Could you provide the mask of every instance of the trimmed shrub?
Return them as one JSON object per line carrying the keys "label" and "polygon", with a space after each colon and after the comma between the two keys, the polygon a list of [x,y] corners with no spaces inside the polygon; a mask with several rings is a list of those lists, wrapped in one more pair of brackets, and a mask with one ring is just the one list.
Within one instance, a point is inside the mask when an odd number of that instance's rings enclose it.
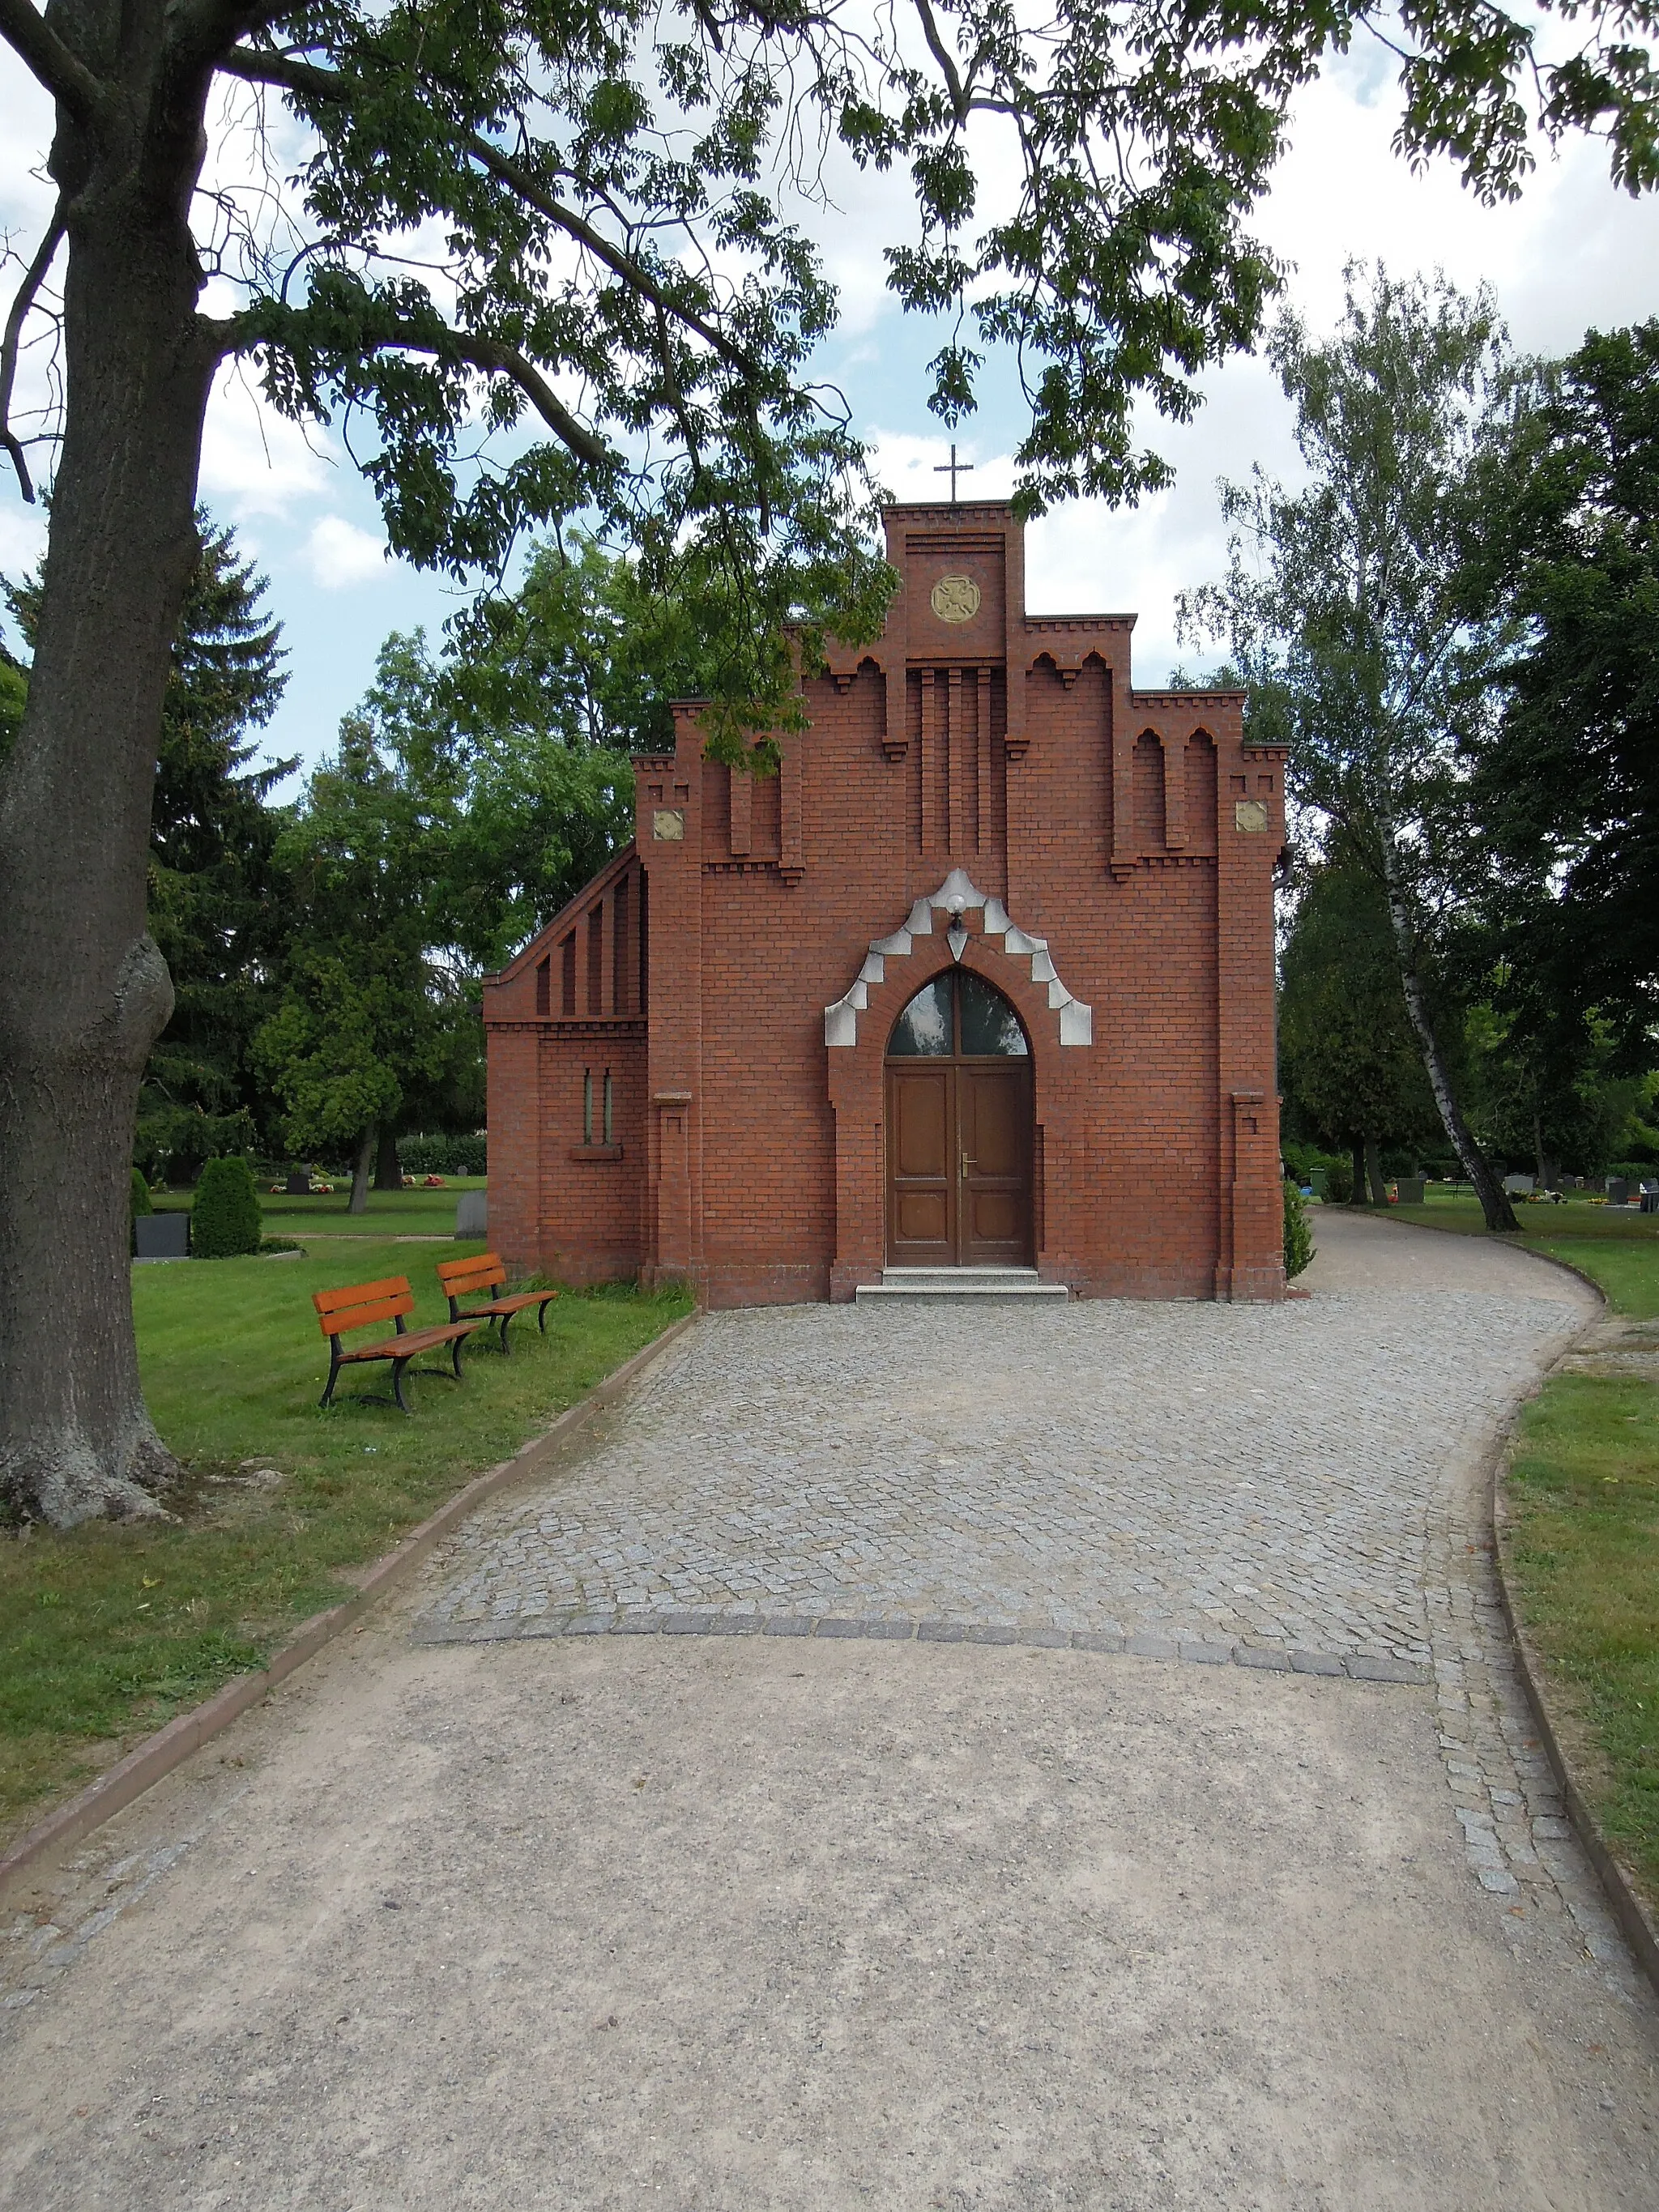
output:
{"label": "trimmed shrub", "polygon": [[252,1167],[246,1158],[228,1155],[209,1161],[203,1170],[192,1208],[191,1249],[197,1258],[228,1257],[258,1252],[262,1238],[262,1218]]}
{"label": "trimmed shrub", "polygon": [[149,1185],[142,1171],[135,1166],[131,1170],[131,1214],[134,1218],[152,1214],[153,1209]]}
{"label": "trimmed shrub", "polygon": [[1353,1198],[1353,1179],[1352,1162],[1348,1159],[1333,1157],[1325,1169],[1326,1198],[1332,1204],[1348,1205]]}
{"label": "trimmed shrub", "polygon": [[1305,1269],[1314,1255],[1315,1245],[1301,1194],[1295,1183],[1288,1180],[1284,1184],[1284,1255],[1286,1280],[1293,1279]]}
{"label": "trimmed shrub", "polygon": [[397,1149],[401,1172],[416,1176],[428,1175],[480,1176],[487,1175],[487,1133],[469,1133],[408,1135],[398,1139]]}

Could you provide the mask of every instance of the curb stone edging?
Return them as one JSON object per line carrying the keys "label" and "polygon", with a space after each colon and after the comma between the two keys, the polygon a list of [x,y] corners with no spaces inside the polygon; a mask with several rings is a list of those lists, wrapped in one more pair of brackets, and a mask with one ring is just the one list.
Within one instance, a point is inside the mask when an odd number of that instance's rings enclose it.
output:
{"label": "curb stone edging", "polygon": [[425,1616],[414,1626],[412,1641],[430,1646],[611,1635],[716,1636],[743,1635],[1009,1646],[1111,1654],[1418,1687],[1433,1686],[1432,1670],[1413,1662],[1297,1650],[1284,1652],[1240,1644],[1218,1644],[1119,1631],[1072,1631],[1035,1625],[959,1621],[899,1615],[769,1614],[738,1609],[708,1607],[687,1610],[616,1607],[602,1612],[566,1608],[458,1623]]}
{"label": "curb stone edging", "polygon": [[1515,1650],[1516,1668],[1539,1736],[1578,1839],[1596,1873],[1620,1930],[1653,1988],[1659,1995],[1659,1931],[1601,1833],[1598,1822],[1578,1786],[1553,1727],[1541,1684],[1544,1671],[1530,1644],[1514,1601],[1506,1570],[1505,1546],[1509,1523],[1504,1480],[1515,1441],[1512,1430],[1494,1462],[1492,1488],[1492,1557],[1500,1603]]}
{"label": "curb stone edging", "polygon": [[204,1703],[177,1717],[143,1741],[113,1766],[25,1832],[0,1857],[0,1896],[13,1881],[44,1860],[76,1844],[149,1790],[303,1665],[366,1612],[374,1601],[403,1581],[443,1536],[495,1492],[535,1474],[596,1413],[623,1395],[649,1364],[702,1317],[697,1309],[669,1326],[509,1458],[471,1480],[362,1573],[353,1595],[307,1620],[263,1668],[234,1678]]}

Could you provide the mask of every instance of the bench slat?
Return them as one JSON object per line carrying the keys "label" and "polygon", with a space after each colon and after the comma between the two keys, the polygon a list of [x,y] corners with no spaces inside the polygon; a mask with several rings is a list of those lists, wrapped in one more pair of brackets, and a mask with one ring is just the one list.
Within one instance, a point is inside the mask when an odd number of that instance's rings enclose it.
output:
{"label": "bench slat", "polygon": [[495,1254],[486,1254],[461,1261],[438,1263],[435,1270],[446,1295],[464,1295],[506,1280],[506,1271],[503,1264]]}
{"label": "bench slat", "polygon": [[489,1301],[487,1304],[476,1308],[469,1307],[463,1310],[466,1314],[481,1318],[514,1314],[529,1307],[551,1302],[559,1295],[554,1291],[538,1291],[514,1294]]}
{"label": "bench slat", "polygon": [[319,1312],[328,1312],[346,1306],[369,1302],[378,1298],[398,1294],[412,1296],[407,1277],[384,1279],[337,1289],[313,1292],[313,1304]]}
{"label": "bench slat", "polygon": [[407,1278],[395,1278],[312,1294],[322,1332],[327,1338],[396,1318],[414,1310],[414,1297]]}
{"label": "bench slat", "polygon": [[435,1325],[403,1333],[368,1346],[339,1352],[339,1364],[374,1361],[388,1358],[404,1359],[470,1334],[478,1324],[475,1320],[456,1323]]}

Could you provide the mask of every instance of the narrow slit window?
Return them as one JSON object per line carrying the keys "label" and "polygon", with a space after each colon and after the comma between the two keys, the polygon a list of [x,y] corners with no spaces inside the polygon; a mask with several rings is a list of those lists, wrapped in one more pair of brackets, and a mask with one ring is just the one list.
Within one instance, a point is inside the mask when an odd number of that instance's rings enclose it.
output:
{"label": "narrow slit window", "polygon": [[590,1146],[593,1141],[593,1085],[591,1069],[585,1069],[583,1076],[582,1115],[582,1143]]}
{"label": "narrow slit window", "polygon": [[549,1017],[551,1011],[550,957],[544,957],[538,963],[535,972],[535,1007],[538,1017]]}
{"label": "narrow slit window", "polygon": [[611,1071],[608,1068],[605,1071],[603,1081],[603,1141],[608,1146],[614,1143],[614,1088]]}

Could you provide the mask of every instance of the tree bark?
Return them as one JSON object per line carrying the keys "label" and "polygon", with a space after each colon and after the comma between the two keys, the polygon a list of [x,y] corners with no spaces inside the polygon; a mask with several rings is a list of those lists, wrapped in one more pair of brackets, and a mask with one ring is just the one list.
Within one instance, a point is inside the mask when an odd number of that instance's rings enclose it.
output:
{"label": "tree bark", "polygon": [[402,1177],[398,1157],[396,1132],[389,1124],[380,1130],[373,1186],[376,1191],[395,1191],[402,1188]]}
{"label": "tree bark", "polygon": [[1553,1190],[1556,1188],[1559,1173],[1558,1165],[1548,1158],[1543,1144],[1540,1115],[1535,1111],[1533,1116],[1533,1129],[1537,1186],[1540,1190]]}
{"label": "tree bark", "polygon": [[1388,1201],[1386,1183],[1381,1166],[1379,1141],[1374,1137],[1367,1137],[1364,1145],[1364,1159],[1368,1200],[1371,1206],[1386,1207]]}
{"label": "tree bark", "polygon": [[1354,1206],[1366,1203],[1365,1159],[1364,1140],[1355,1139],[1351,1146],[1352,1165],[1352,1185],[1349,1202]]}
{"label": "tree bark", "polygon": [[[0,901],[0,1496],[13,1512],[67,1527],[93,1516],[155,1512],[155,1493],[178,1472],[147,1415],[138,1382],[128,1255],[131,1155],[140,1077],[173,999],[167,968],[146,927],[147,861],[155,751],[170,653],[197,545],[193,514],[203,422],[219,340],[195,313],[202,279],[186,218],[201,153],[205,80],[154,94],[142,82],[132,103],[102,118],[98,141],[61,113],[50,166],[66,202],[68,252],[64,307],[64,434],[52,501],[42,603],[25,716],[0,792],[5,897]],[[167,10],[130,17],[121,55],[123,76],[161,77],[156,57]]]}
{"label": "tree bark", "polygon": [[372,1126],[362,1139],[354,1169],[352,1188],[348,1210],[353,1215],[365,1214],[372,1171],[377,1147],[377,1132]]}
{"label": "tree bark", "polygon": [[1416,928],[1390,823],[1383,822],[1381,838],[1384,881],[1403,994],[1408,1015],[1418,1040],[1443,1127],[1480,1202],[1486,1228],[1493,1231],[1518,1231],[1519,1224],[1508,1197],[1474,1139],[1458,1107],[1443,1054],[1430,1014],[1418,964]]}

